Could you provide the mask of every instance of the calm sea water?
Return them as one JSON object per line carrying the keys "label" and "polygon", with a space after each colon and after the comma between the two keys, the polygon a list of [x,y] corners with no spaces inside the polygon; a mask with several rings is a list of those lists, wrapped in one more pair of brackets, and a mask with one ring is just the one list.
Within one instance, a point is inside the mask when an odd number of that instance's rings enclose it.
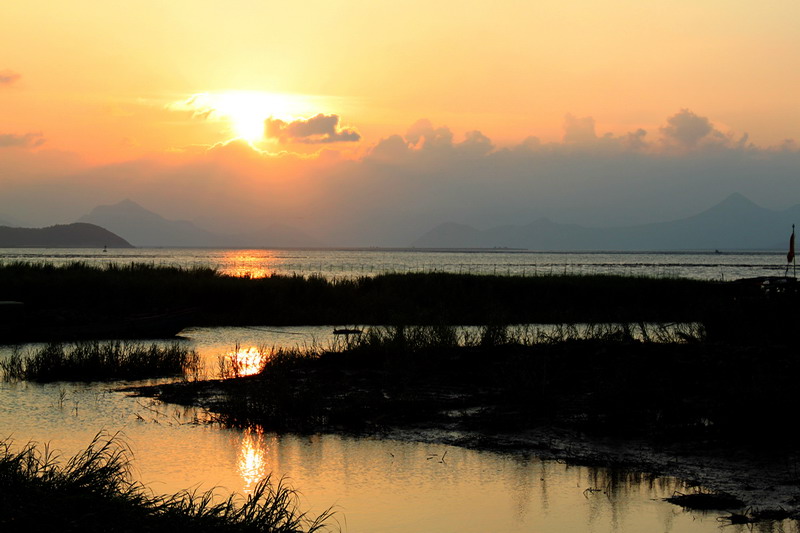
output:
{"label": "calm sea water", "polygon": [[368,276],[386,272],[428,272],[483,273],[507,275],[578,274],[608,274],[724,280],[771,275],[782,275],[785,270],[785,251],[732,253],[698,252],[664,252],[630,253],[625,252],[559,253],[505,250],[451,251],[366,249],[346,250],[211,249],[159,248],[114,249],[107,252],[97,249],[16,249],[0,249],[0,262],[25,261],[61,264],[78,261],[95,264],[140,262],[150,264],[189,267],[212,267],[234,275],[264,276],[274,274],[320,275],[329,278]]}

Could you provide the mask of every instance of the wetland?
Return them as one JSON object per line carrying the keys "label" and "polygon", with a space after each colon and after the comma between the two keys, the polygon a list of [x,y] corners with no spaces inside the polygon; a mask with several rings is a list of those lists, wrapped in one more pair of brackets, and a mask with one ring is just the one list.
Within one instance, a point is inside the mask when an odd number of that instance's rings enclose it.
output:
{"label": "wetland", "polygon": [[[702,527],[758,521],[759,527],[797,528],[793,517],[798,505],[797,442],[788,425],[797,405],[792,391],[798,375],[796,355],[786,332],[794,318],[792,294],[762,294],[762,288],[698,280],[638,278],[627,276],[482,276],[447,273],[411,273],[332,281],[316,277],[277,276],[255,279],[229,277],[213,270],[135,265],[120,267],[10,265],[0,267],[2,286],[11,300],[24,302],[25,314],[6,321],[7,342],[37,341],[73,343],[75,324],[123,324],[132,317],[180,311],[190,322],[182,334],[189,350],[199,343],[206,370],[148,382],[78,383],[65,374],[42,386],[17,376],[2,386],[5,401],[34,406],[36,395],[50,403],[52,428],[81,420],[84,447],[95,431],[124,426],[126,434],[168,425],[174,433],[194,432],[191,443],[176,444],[161,434],[133,455],[146,463],[152,447],[203,447],[195,436],[213,430],[239,441],[238,455],[261,458],[249,485],[240,481],[225,484],[246,494],[257,477],[290,473],[300,492],[315,491],[312,513],[322,514],[351,490],[348,480],[313,480],[313,474],[293,475],[305,468],[327,472],[330,467],[308,457],[338,456],[340,469],[356,456],[358,469],[374,471],[402,450],[425,468],[498,461],[525,473],[500,493],[513,500],[514,487],[527,487],[521,501],[542,497],[535,468],[553,471],[564,465],[587,505],[602,494],[609,503],[608,512],[619,519],[619,487],[661,487],[643,499],[674,510],[681,509],[660,500],[676,493],[716,493],[737,497],[742,505],[720,509]],[[345,531],[389,531],[404,518],[362,525],[360,516],[374,506],[362,493],[357,513],[344,509]],[[456,517],[473,497],[463,487],[458,497],[465,506],[449,511],[440,528],[425,527],[430,511],[410,530],[441,531],[469,530]],[[14,409],[6,406],[4,433],[46,442],[54,437],[12,421]],[[516,531],[550,515],[553,507],[531,509],[528,502],[524,518],[501,530]],[[412,487],[425,477],[418,468],[404,472],[404,481]],[[183,487],[171,480],[159,489],[174,492],[199,482],[183,478]],[[385,485],[380,468],[363,487]],[[80,453],[78,437],[65,446],[65,453]],[[183,460],[172,457],[155,468],[160,472]],[[409,488],[410,507],[426,508]],[[90,403],[95,411],[113,410],[111,418],[88,413]],[[507,501],[491,516],[508,518]],[[129,407],[102,407],[105,398]],[[351,330],[348,336],[333,336],[334,329]],[[587,482],[602,471],[605,482]],[[192,460],[193,466],[211,460],[205,456]],[[468,486],[471,473],[464,470],[462,483]],[[145,481],[165,477],[151,471]],[[362,445],[372,449],[371,455],[358,451]],[[675,524],[673,531],[695,530]],[[101,335],[83,330],[78,337]],[[275,457],[299,456],[281,463]],[[609,479],[639,480],[619,484]]]}

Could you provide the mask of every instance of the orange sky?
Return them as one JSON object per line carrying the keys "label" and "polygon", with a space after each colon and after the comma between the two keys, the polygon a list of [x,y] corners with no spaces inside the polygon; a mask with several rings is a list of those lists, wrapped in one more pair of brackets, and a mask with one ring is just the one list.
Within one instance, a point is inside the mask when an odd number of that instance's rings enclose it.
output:
{"label": "orange sky", "polygon": [[453,221],[484,225],[530,222],[540,216],[590,224],[641,223],[692,215],[736,191],[777,210],[800,202],[800,152],[794,139],[800,139],[800,76],[799,1],[777,0],[758,4],[744,0],[602,1],[377,1],[141,0],[136,2],[9,0],[0,5],[0,222],[39,225],[74,221],[94,207],[130,198],[168,218],[204,219],[207,228],[233,230],[244,224],[289,223],[329,244],[402,244],[434,223]]}
{"label": "orange sky", "polygon": [[140,1],[134,2],[10,0],[0,7],[3,30],[0,34],[0,71],[18,76],[0,87],[1,134],[41,133],[48,148],[75,152],[94,162],[121,160],[196,144],[215,144],[238,134],[224,115],[202,120],[172,106],[198,93],[215,94],[237,91],[277,93],[295,100],[294,115],[276,100],[273,108],[253,109],[253,114],[272,114],[279,118],[308,118],[318,113],[338,114],[342,125],[357,129],[366,145],[405,130],[420,117],[449,126],[457,136],[479,129],[499,146],[515,143],[532,134],[546,141],[560,141],[565,114],[594,117],[598,132],[620,134],[640,128],[656,131],[671,114],[685,107],[710,118],[722,132],[749,133],[752,143],[769,145],[800,136],[800,43],[796,31],[800,4],[792,0],[757,3],[734,0],[651,2],[549,1],[436,2]]}

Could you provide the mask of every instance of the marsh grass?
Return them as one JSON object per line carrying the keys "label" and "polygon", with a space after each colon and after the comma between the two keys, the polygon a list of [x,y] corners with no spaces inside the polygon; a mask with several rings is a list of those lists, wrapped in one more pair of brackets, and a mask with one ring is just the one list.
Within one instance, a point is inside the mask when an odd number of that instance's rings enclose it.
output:
{"label": "marsh grass", "polygon": [[375,350],[379,352],[389,349],[413,352],[435,349],[470,348],[497,348],[507,346],[530,347],[580,341],[613,342],[633,342],[667,344],[697,343],[705,340],[705,332],[701,323],[677,323],[655,324],[640,322],[636,323],[597,323],[575,324],[529,324],[517,325],[495,324],[467,327],[445,325],[397,326],[377,326],[367,328],[363,334],[339,340],[326,347],[316,347],[305,355],[317,356],[326,352],[341,352],[357,350]]}
{"label": "marsh grass", "polygon": [[[289,348],[259,348],[262,364],[259,374],[243,376],[227,361],[220,368],[224,379],[212,410],[221,424],[235,426],[262,425],[272,430],[309,432],[333,428],[364,429],[399,419],[436,420],[442,412],[486,403],[513,406],[515,420],[541,415],[562,398],[582,389],[581,381],[597,377],[590,387],[605,386],[607,380],[617,379],[616,364],[641,348],[690,343],[685,338],[703,335],[698,325],[659,326],[624,323],[539,326],[510,326],[496,324],[478,327],[432,326],[395,326],[367,327],[358,335],[334,338],[327,346],[317,345]],[[192,386],[170,390],[177,395],[166,400],[192,403],[180,395],[192,390]],[[603,368],[606,361],[614,370]]]}
{"label": "marsh grass", "polygon": [[275,275],[263,278],[232,277],[209,268],[182,268],[139,264],[96,266],[80,263],[58,266],[20,262],[0,265],[0,286],[6,299],[24,302],[25,327],[3,332],[9,337],[43,338],[94,322],[123,321],[131,317],[180,310],[192,310],[192,326],[234,325],[361,324],[443,324],[629,322],[701,321],[710,309],[718,309],[721,296],[718,286],[710,282],[683,279],[590,275],[503,276],[441,273],[383,274],[352,279],[326,279],[319,276]]}
{"label": "marsh grass", "polygon": [[269,477],[264,478],[248,496],[234,494],[222,499],[215,491],[182,491],[173,495],[157,496],[132,478],[132,453],[118,434],[109,436],[101,433],[97,435],[86,449],[64,463],[45,445],[42,450],[31,442],[15,452],[9,439],[0,442],[0,530],[57,531],[211,531],[293,533],[322,531],[333,514],[329,509],[317,517],[311,517],[298,509],[298,494],[281,479],[276,483]]}
{"label": "marsh grass", "polygon": [[520,431],[544,425],[562,425],[592,434],[649,439],[660,445],[686,440],[700,447],[724,446],[733,442],[760,447],[795,446],[797,438],[766,444],[762,434],[790,419],[800,364],[793,352],[758,346],[731,346],[705,340],[701,324],[620,323],[575,325],[454,327],[450,326],[394,326],[365,328],[360,335],[335,339],[330,345],[274,350],[260,374],[209,383],[160,387],[155,393],[163,400],[207,406],[218,422],[233,426],[261,425],[273,431],[380,431],[388,427],[443,427],[447,425],[482,431]]}
{"label": "marsh grass", "polygon": [[267,362],[273,355],[275,351],[275,347],[269,348],[264,345],[244,349],[241,344],[236,343],[232,351],[218,356],[218,376],[223,379],[236,378],[259,373],[262,371]]}
{"label": "marsh grass", "polygon": [[[685,279],[608,275],[561,275],[507,276],[435,272],[421,273],[389,273],[357,278],[328,279],[315,275],[274,275],[262,278],[234,277],[209,268],[182,268],[139,263],[92,266],[85,263],[73,263],[62,266],[17,262],[0,265],[0,286],[4,299],[25,302],[21,312],[13,314],[11,324],[0,324],[0,343],[97,338],[96,331],[113,331],[134,336],[147,336],[148,329],[187,326],[378,324],[463,325],[536,323],[541,324],[612,324],[701,323],[714,342],[758,344],[792,344],[791,330],[798,316],[795,294],[775,299],[738,284]],[[166,324],[143,322],[145,317],[162,317]]]}
{"label": "marsh grass", "polygon": [[165,345],[115,341],[99,342],[95,341],[70,344],[52,343],[25,353],[16,348],[10,356],[0,362],[0,368],[6,381],[22,380],[35,382],[129,380],[178,375],[199,376],[200,360],[198,353],[176,343]]}

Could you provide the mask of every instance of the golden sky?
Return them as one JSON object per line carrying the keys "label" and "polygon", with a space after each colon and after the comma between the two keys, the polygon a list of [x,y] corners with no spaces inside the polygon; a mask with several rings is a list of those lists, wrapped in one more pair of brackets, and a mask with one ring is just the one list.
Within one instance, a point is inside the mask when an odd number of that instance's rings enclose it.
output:
{"label": "golden sky", "polygon": [[[414,204],[403,212],[422,210],[428,196],[463,185],[449,177],[472,173],[473,204],[504,190],[481,215],[488,225],[491,211],[521,198],[540,200],[541,213],[550,217],[564,206],[581,206],[580,214],[642,209],[618,220],[642,220],[661,204],[667,181],[650,184],[651,177],[689,171],[662,158],[679,154],[726,152],[725,163],[706,158],[699,173],[723,178],[735,170],[741,176],[698,187],[676,210],[660,212],[661,219],[688,214],[738,190],[777,208],[791,203],[786,194],[771,199],[749,176],[774,172],[737,163],[737,157],[770,158],[774,168],[795,171],[797,163],[776,162],[774,153],[798,150],[788,139],[800,139],[800,1],[688,0],[385,1],[151,0],[5,0],[0,7],[0,213],[25,221],[24,200],[37,194],[23,187],[51,180],[60,195],[38,220],[52,222],[79,215],[99,202],[113,203],[129,196],[153,209],[172,209],[181,192],[195,186],[197,197],[181,217],[227,202],[231,208],[217,219],[230,220],[235,205],[268,198],[276,219],[305,220],[301,210],[324,205],[339,190],[348,209],[335,217],[343,235],[355,204],[380,206],[397,198]],[[615,153],[607,167],[582,162],[580,151]],[[456,212],[445,205],[429,206],[428,224]],[[494,175],[506,180],[506,188],[484,193]],[[598,202],[598,191],[628,203]],[[201,187],[189,177],[207,176]],[[406,176],[403,190],[393,176]],[[588,193],[583,201],[568,195]],[[374,209],[363,207],[362,220]],[[425,187],[415,181],[430,176]]]}
{"label": "golden sky", "polygon": [[[250,94],[236,111],[241,122],[249,111],[257,122],[271,115],[283,119],[310,118],[318,113],[335,114],[368,144],[404,130],[421,117],[449,127],[458,135],[477,129],[502,147],[533,135],[550,142],[562,139],[564,115],[593,116],[598,132],[620,134],[639,128],[656,131],[668,116],[685,107],[710,118],[721,131],[749,132],[751,141],[764,146],[800,136],[800,40],[797,36],[800,4],[793,0],[755,2],[735,0],[671,1],[405,1],[206,1],[8,0],[0,8],[4,31],[0,33],[0,71],[19,76],[3,85],[0,100],[3,134],[41,133],[49,148],[73,151],[95,161],[117,160],[197,144],[215,144],[239,133],[221,113],[204,120],[174,105],[197,95]],[[253,94],[268,93],[261,105]]]}

